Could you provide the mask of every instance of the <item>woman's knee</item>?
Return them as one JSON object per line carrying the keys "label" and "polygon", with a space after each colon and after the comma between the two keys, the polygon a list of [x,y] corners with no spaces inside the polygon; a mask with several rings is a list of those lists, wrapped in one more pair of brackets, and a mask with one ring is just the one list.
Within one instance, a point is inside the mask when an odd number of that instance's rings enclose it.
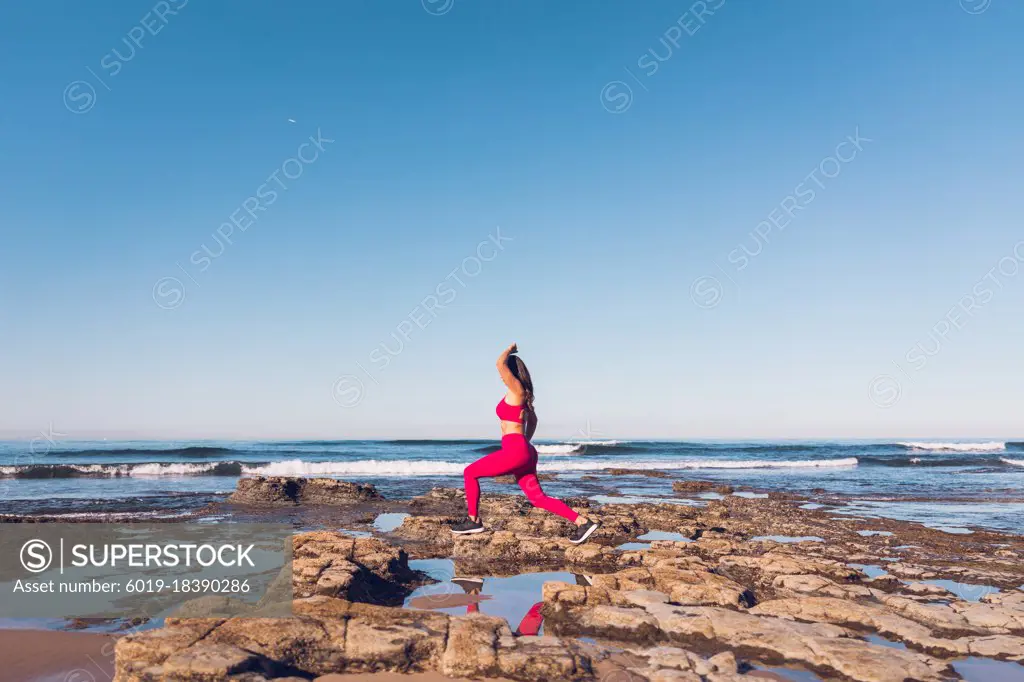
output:
{"label": "woman's knee", "polygon": [[523,486],[523,490],[528,500],[529,501],[536,506],[539,506],[549,499],[537,483],[532,484],[534,485]]}
{"label": "woman's knee", "polygon": [[522,491],[529,500],[533,500],[538,496],[543,496],[543,492],[540,485],[539,481],[535,475],[530,474],[520,475],[517,482]]}

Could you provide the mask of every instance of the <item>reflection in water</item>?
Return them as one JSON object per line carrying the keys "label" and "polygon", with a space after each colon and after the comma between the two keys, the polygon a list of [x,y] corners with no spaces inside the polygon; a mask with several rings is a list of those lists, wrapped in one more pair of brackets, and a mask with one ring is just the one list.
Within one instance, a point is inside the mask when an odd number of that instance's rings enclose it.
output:
{"label": "reflection in water", "polygon": [[[541,612],[545,602],[541,601],[531,606],[513,632],[517,636],[535,636],[539,634],[543,623],[543,616]],[[479,602],[475,603],[469,603],[466,610],[466,614],[479,613]]]}
{"label": "reflection in water", "polygon": [[868,565],[853,563],[848,564],[848,566],[855,569],[858,569],[864,573],[870,578],[874,578],[883,577],[889,575],[880,565]]}
{"label": "reflection in water", "polygon": [[[1000,592],[999,588],[989,585],[983,585],[960,583],[952,580],[930,579],[918,581],[924,584],[934,585],[945,588],[961,599],[967,601],[978,602],[986,595]],[[850,563],[849,567],[861,570],[870,578],[883,577],[889,575],[882,566]],[[901,580],[905,585],[910,581]],[[888,561],[890,559],[882,559]]]}
{"label": "reflection in water", "polygon": [[852,500],[846,506],[833,510],[838,514],[861,516],[869,518],[876,517],[919,522],[929,527],[949,533],[962,534],[971,532],[967,526],[984,526],[991,529],[1013,531],[1019,528],[1021,520],[1024,516],[1024,503],[998,502],[959,503],[955,502],[907,502],[896,500]]}
{"label": "reflection in water", "polygon": [[404,605],[409,608],[428,609],[456,615],[471,613],[483,613],[504,618],[518,635],[540,635],[542,628],[542,587],[545,582],[556,581],[586,585],[591,585],[589,577],[565,572],[528,573],[507,577],[478,577],[457,575],[454,562],[446,559],[410,560],[410,567],[424,572],[440,582],[418,588],[406,600]]}
{"label": "reflection in water", "polygon": [[648,503],[659,504],[663,503],[687,506],[695,506],[701,503],[690,500],[681,500],[676,498],[630,496],[621,496],[593,495],[588,498],[603,505],[606,504],[635,504]]}
{"label": "reflection in water", "polygon": [[376,518],[373,523],[374,528],[380,532],[390,532],[398,528],[409,515],[406,513],[381,513]]}
{"label": "reflection in water", "polygon": [[752,680],[762,679],[782,681],[785,682],[822,682],[822,679],[813,673],[805,671],[779,667],[761,667],[757,666],[755,671],[747,674]]}
{"label": "reflection in water", "polygon": [[627,542],[615,547],[616,550],[625,551],[638,551],[651,549],[651,541],[671,541],[689,543],[693,541],[678,532],[672,532],[653,530],[643,535],[639,536],[637,539],[644,542]]}
{"label": "reflection in water", "polygon": [[989,585],[962,583],[951,580],[934,579],[930,580],[922,580],[923,583],[942,587],[948,590],[961,599],[968,601],[977,602],[987,595],[1001,592],[999,588]]}
{"label": "reflection in water", "polygon": [[689,538],[685,537],[683,534],[675,532],[669,532],[656,530],[652,530],[644,535],[638,537],[638,540],[645,541],[656,541],[661,540],[683,542],[688,543],[693,541]]}
{"label": "reflection in water", "polygon": [[1024,666],[1014,663],[981,658],[969,658],[964,660],[952,662],[952,666],[961,676],[965,682],[1024,682]]}
{"label": "reflection in water", "polygon": [[889,648],[893,648],[903,650],[908,650],[904,643],[887,639],[879,635],[871,634],[864,637],[867,642]]}
{"label": "reflection in water", "polygon": [[487,595],[461,594],[452,594],[427,595],[425,596],[411,597],[404,606],[419,609],[430,610],[455,609],[459,607],[467,607],[489,599],[491,598]]}
{"label": "reflection in water", "polygon": [[811,542],[825,542],[825,540],[817,536],[793,536],[771,535],[769,536],[761,536],[753,537],[752,541],[758,542],[769,541],[788,544],[792,543]]}

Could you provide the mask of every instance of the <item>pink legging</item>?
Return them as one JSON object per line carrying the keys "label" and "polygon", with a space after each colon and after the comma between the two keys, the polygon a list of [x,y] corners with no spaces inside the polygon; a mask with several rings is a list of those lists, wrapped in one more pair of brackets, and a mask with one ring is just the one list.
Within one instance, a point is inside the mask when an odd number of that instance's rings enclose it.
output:
{"label": "pink legging", "polygon": [[[537,636],[544,619],[541,611],[545,603],[542,601],[533,605],[525,615],[519,625],[514,634],[518,636]],[[467,605],[467,614],[479,613],[479,603],[472,603]]]}
{"label": "pink legging", "polygon": [[500,450],[485,456],[468,466],[464,471],[464,479],[469,516],[477,516],[480,493],[479,478],[513,474],[528,500],[535,506],[563,517],[572,522],[576,521],[578,514],[560,500],[545,495],[537,478],[537,451],[522,434],[511,433],[503,436]]}

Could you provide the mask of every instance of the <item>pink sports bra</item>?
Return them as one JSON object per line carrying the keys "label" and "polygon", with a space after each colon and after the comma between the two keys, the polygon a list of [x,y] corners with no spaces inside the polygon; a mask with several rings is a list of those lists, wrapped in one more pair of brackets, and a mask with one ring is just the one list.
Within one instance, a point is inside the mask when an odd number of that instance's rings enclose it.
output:
{"label": "pink sports bra", "polygon": [[524,405],[513,406],[507,403],[504,396],[496,408],[496,413],[500,420],[523,424],[523,416],[525,409]]}

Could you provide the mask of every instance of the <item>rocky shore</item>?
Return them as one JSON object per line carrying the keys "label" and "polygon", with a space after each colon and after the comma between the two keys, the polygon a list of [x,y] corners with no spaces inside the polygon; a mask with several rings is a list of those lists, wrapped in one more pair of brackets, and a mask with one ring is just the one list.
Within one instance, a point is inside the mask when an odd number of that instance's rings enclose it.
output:
{"label": "rocky shore", "polygon": [[334,479],[322,478],[269,477],[259,476],[239,479],[235,492],[229,498],[230,502],[241,504],[271,505],[318,504],[327,505],[350,504],[383,499],[372,485],[352,483]]}
{"label": "rocky shore", "polygon": [[[447,677],[620,682],[720,682],[785,678],[786,670],[814,675],[805,679],[894,682],[962,679],[956,664],[968,658],[996,667],[1024,662],[1024,537],[981,531],[956,536],[912,523],[838,515],[794,494],[752,498],[727,494],[698,506],[671,503],[599,504],[587,499],[568,499],[570,505],[603,524],[588,544],[573,546],[565,539],[570,526],[513,494],[485,496],[481,511],[490,532],[454,537],[446,528],[464,510],[461,490],[438,488],[411,500],[383,500],[371,486],[301,479],[243,479],[231,502],[248,506],[315,505],[325,528],[371,528],[376,512],[408,513],[395,528],[366,538],[331,529],[295,535],[292,615],[288,618],[174,618],[158,629],[122,637],[115,648],[117,682],[305,681],[336,673],[433,672]],[[409,563],[415,559],[451,559],[459,575],[512,576],[551,570],[582,575],[583,584],[551,580],[538,589],[545,634],[522,634],[501,617],[402,607],[410,593],[433,580]],[[677,481],[679,495],[709,489],[701,482]]]}

